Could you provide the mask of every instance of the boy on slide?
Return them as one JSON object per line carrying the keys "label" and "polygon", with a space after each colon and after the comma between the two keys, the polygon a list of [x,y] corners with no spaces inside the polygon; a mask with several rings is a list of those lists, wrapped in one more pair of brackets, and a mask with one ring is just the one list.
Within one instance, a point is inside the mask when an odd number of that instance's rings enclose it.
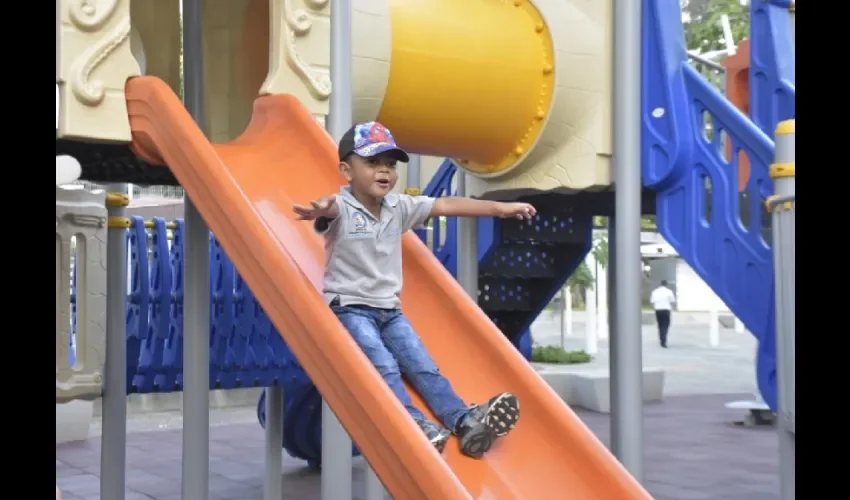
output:
{"label": "boy on slide", "polygon": [[[496,395],[483,404],[469,406],[456,394],[450,383],[441,373],[401,310],[400,294],[402,287],[402,234],[423,223],[430,217],[444,216],[493,217],[528,219],[535,215],[536,209],[527,203],[505,203],[456,197],[435,198],[390,193],[398,179],[397,162],[409,162],[408,154],[397,146],[390,131],[376,121],[356,125],[343,136],[338,149],[341,172],[349,184],[337,193],[293,207],[298,219],[313,221],[315,231],[325,237],[326,263],[322,293],[330,307],[434,446],[442,452],[452,432],[458,436],[463,453],[477,459],[490,449],[496,438],[505,436],[513,429],[519,419],[519,402],[513,394],[507,392]],[[433,423],[413,404],[401,381],[404,375],[444,425]]]}

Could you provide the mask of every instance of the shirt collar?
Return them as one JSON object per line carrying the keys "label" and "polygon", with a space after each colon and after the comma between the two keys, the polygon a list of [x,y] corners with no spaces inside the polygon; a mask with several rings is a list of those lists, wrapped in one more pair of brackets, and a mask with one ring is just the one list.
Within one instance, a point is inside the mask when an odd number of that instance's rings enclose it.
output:
{"label": "shirt collar", "polygon": [[[345,202],[351,206],[364,211],[368,213],[368,211],[353,195],[349,186],[343,186],[340,190],[339,195]],[[382,206],[388,206],[394,208],[399,204],[399,195],[392,193],[385,195]]]}

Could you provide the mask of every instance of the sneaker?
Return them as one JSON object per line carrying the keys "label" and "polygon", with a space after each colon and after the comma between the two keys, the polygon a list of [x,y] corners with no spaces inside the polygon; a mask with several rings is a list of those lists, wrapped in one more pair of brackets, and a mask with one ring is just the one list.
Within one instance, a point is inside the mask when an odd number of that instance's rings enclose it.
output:
{"label": "sneaker", "polygon": [[461,420],[456,431],[460,438],[462,451],[468,456],[475,458],[479,458],[490,449],[496,438],[505,437],[515,426],[519,417],[519,402],[515,395],[508,393],[501,393],[483,404],[474,406]]}
{"label": "sneaker", "polygon": [[447,429],[427,421],[417,421],[417,423],[431,443],[435,447],[439,453],[442,453],[451,434],[451,432]]}

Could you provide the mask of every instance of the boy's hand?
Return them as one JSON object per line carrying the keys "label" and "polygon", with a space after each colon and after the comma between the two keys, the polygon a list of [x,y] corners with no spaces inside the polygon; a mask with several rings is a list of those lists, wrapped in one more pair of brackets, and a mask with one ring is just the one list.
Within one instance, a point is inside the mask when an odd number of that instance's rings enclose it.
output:
{"label": "boy's hand", "polygon": [[297,215],[296,220],[314,220],[321,217],[335,218],[337,213],[336,208],[336,195],[330,195],[317,200],[311,200],[309,206],[296,204],[292,208]]}
{"label": "boy's hand", "polygon": [[515,202],[511,203],[501,203],[499,216],[502,218],[516,218],[522,220],[527,220],[532,218],[536,213],[536,209],[531,204],[519,202]]}

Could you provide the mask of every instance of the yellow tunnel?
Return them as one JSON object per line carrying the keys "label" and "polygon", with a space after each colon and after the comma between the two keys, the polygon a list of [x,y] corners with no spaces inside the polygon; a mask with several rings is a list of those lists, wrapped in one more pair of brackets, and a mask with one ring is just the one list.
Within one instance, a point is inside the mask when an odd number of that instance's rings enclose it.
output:
{"label": "yellow tunnel", "polygon": [[570,191],[609,186],[610,131],[611,21],[610,2],[588,2],[580,0],[363,0],[353,3],[353,51],[354,117],[357,122],[376,118],[391,129],[402,146],[421,154],[453,158],[478,178],[470,186],[474,195],[510,191]]}
{"label": "yellow tunnel", "polygon": [[[366,75],[376,69],[368,64],[356,72],[356,99],[369,92],[368,85],[385,87],[377,118],[394,132],[398,141],[410,150],[430,155],[457,157],[468,170],[481,174],[501,173],[515,166],[538,139],[552,102],[554,53],[550,34],[539,12],[527,1],[497,2],[438,0],[398,0],[389,2],[390,39],[384,45],[390,49],[390,63],[385,83]],[[356,46],[385,41],[366,38],[358,33]],[[487,19],[487,23],[473,23],[474,19]],[[358,15],[357,22],[364,22],[363,17]]]}

